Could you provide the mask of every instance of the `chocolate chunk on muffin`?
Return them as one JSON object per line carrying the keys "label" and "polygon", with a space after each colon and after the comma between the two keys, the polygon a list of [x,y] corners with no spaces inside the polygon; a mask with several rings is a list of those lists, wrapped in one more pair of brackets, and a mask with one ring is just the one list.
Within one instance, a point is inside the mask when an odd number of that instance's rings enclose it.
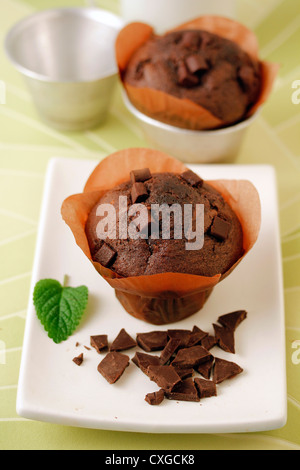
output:
{"label": "chocolate chunk on muffin", "polygon": [[[186,203],[192,208],[193,224],[195,223],[195,212],[198,205],[204,205],[204,243],[202,249],[190,250],[186,249],[187,238],[184,228],[182,228],[182,237],[177,240],[178,233],[175,215],[170,211],[170,239],[163,239],[163,228],[161,218],[154,223],[149,223],[149,228],[155,226],[158,231],[155,235],[150,231],[149,237],[143,238],[120,237],[121,223],[134,203],[132,189],[137,182],[135,178],[130,179],[106,193],[91,210],[86,225],[86,233],[93,260],[98,262],[123,277],[150,275],[161,273],[182,273],[203,276],[212,276],[225,273],[243,254],[243,234],[241,225],[238,218],[229,205],[217,191],[195,174],[185,172],[181,175],[173,173],[158,173],[154,174],[144,173],[141,184],[144,185],[143,196],[138,204],[146,207],[150,222],[153,205],[165,206],[169,208],[173,205],[180,207],[183,215]],[[97,229],[98,225],[103,219],[100,208],[109,203],[115,209],[116,219],[112,225],[115,229],[114,233],[107,232],[106,238],[99,238]],[[222,221],[222,231],[214,230],[215,224]],[[129,216],[128,221],[133,222],[133,218]],[[120,204],[120,196],[122,197],[122,208]],[[139,226],[137,230],[143,228]]]}
{"label": "chocolate chunk on muffin", "polygon": [[181,99],[187,99],[205,108],[227,125],[231,125],[245,118],[249,109],[254,105],[260,95],[261,87],[261,67],[259,62],[253,59],[234,42],[209,32],[201,30],[180,30],[161,36],[153,36],[133,54],[124,73],[123,81],[132,86],[142,88],[149,88],[164,92]]}

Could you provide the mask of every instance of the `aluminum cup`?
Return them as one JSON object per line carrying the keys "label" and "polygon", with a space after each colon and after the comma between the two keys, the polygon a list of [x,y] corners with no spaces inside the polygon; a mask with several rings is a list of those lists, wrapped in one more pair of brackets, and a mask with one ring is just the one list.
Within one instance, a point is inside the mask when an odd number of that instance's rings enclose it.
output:
{"label": "aluminum cup", "polygon": [[143,132],[145,138],[151,147],[172,155],[185,163],[232,163],[236,161],[248,129],[259,115],[259,111],[249,118],[237,124],[226,128],[214,130],[202,131],[184,129],[169,125],[149,117],[136,109],[129,99],[125,91],[123,91],[123,98],[125,105],[130,112],[136,119]]}
{"label": "aluminum cup", "polygon": [[34,102],[41,117],[47,124],[60,130],[67,131],[83,130],[97,126],[105,121],[109,108],[115,85],[118,79],[117,67],[114,53],[115,40],[119,31],[123,26],[123,21],[117,16],[107,11],[96,8],[60,8],[41,11],[22,20],[9,31],[5,41],[5,48],[9,59],[25,78]]}

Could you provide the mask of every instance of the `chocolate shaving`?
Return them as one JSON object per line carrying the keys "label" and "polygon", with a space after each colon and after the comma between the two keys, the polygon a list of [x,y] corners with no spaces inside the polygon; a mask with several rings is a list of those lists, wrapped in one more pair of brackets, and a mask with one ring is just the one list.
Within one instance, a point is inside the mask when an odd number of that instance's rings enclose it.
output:
{"label": "chocolate shaving", "polygon": [[194,74],[195,73],[204,70],[208,70],[209,67],[204,57],[198,54],[193,54],[185,59],[185,62],[188,69],[190,73]]}
{"label": "chocolate shaving", "polygon": [[222,327],[216,324],[213,324],[213,325],[215,332],[215,337],[217,341],[218,346],[225,351],[230,353],[235,354],[235,344],[234,331],[225,327]]}
{"label": "chocolate shaving", "polygon": [[245,320],[247,316],[247,312],[245,310],[242,310],[238,311],[223,315],[218,318],[218,322],[225,327],[226,327],[234,331],[235,331],[240,324]]}
{"label": "chocolate shaving", "polygon": [[167,332],[163,331],[152,331],[154,332],[144,333],[138,333],[136,337],[137,343],[143,350],[147,352],[163,350],[165,347],[168,341],[168,336]]}
{"label": "chocolate shaving", "polygon": [[132,338],[126,331],[125,329],[121,329],[118,335],[113,342],[110,347],[110,351],[121,351],[130,349],[136,346],[136,343]]}
{"label": "chocolate shaving", "polygon": [[73,357],[73,361],[77,366],[81,366],[83,362],[84,358],[83,353],[80,354],[80,355],[74,358]]}
{"label": "chocolate shaving", "polygon": [[181,379],[172,365],[164,366],[149,366],[147,370],[147,374],[151,380],[155,382],[158,386],[162,388],[167,392],[172,391],[177,384],[181,382]]}
{"label": "chocolate shaving", "polygon": [[161,365],[160,359],[158,356],[152,355],[147,354],[139,352],[136,352],[135,356],[132,358],[132,362],[138,367],[142,370],[143,373],[147,374],[148,368],[151,364],[153,366],[157,366]]}
{"label": "chocolate shaving", "polygon": [[200,398],[209,398],[215,396],[217,396],[217,390],[216,385],[213,381],[206,380],[199,378],[195,378],[194,381],[199,394]]}
{"label": "chocolate shaving", "polygon": [[129,365],[129,358],[128,356],[118,352],[109,352],[101,362],[98,366],[98,370],[101,375],[111,384],[115,383],[121,377],[125,370]]}
{"label": "chocolate shaving", "polygon": [[213,380],[215,384],[217,384],[221,383],[226,380],[230,379],[243,372],[243,370],[240,366],[235,363],[227,361],[223,359],[217,358],[215,358],[215,363],[214,367]]}
{"label": "chocolate shaving", "polygon": [[181,341],[180,339],[172,338],[168,341],[168,342],[161,354],[160,357],[161,364],[164,365],[170,360],[173,355],[177,350],[180,345]]}
{"label": "chocolate shaving", "polygon": [[182,349],[179,350],[175,358],[172,362],[173,366],[184,368],[188,368],[190,367],[194,368],[200,364],[205,362],[212,357],[210,353],[205,349],[201,346],[194,346],[194,347]]}
{"label": "chocolate shaving", "polygon": [[200,400],[195,384],[192,378],[188,378],[178,383],[180,384],[176,385],[172,391],[166,391],[165,394],[168,399],[173,400],[185,401],[194,402],[199,402]]}
{"label": "chocolate shaving", "polygon": [[148,393],[145,398],[145,401],[151,405],[152,405],[156,406],[161,404],[164,399],[165,395],[164,389],[163,391],[162,389],[157,392],[149,393]]}
{"label": "chocolate shaving", "polygon": [[108,348],[108,339],[107,335],[97,335],[95,336],[91,336],[90,339],[90,343],[93,348],[100,354],[101,352],[102,351]]}

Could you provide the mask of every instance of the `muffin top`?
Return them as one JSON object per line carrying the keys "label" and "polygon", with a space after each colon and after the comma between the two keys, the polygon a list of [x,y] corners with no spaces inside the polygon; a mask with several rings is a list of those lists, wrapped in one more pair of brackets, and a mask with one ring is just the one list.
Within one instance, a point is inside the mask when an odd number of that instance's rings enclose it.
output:
{"label": "muffin top", "polygon": [[[92,259],[123,277],[150,275],[161,273],[181,273],[206,276],[212,276],[225,273],[243,254],[243,232],[238,218],[229,205],[215,189],[189,170],[181,175],[172,173],[161,173],[151,174],[148,169],[132,171],[130,180],[106,192],[90,212],[86,225],[86,233],[91,253]],[[197,248],[187,249],[187,242],[192,242],[200,223],[203,230],[204,244]],[[163,220],[163,212],[154,212],[156,207],[177,208],[181,214],[181,220],[178,219],[178,212],[170,210],[168,218]],[[136,238],[132,238],[130,230],[124,236],[124,220],[127,220],[127,226],[136,227],[135,233],[139,234]],[[141,212],[131,212],[138,205],[143,209],[144,219],[138,218]],[[197,207],[204,209],[202,218],[198,218]],[[108,216],[110,207],[115,214],[111,220]],[[99,238],[99,223],[105,229]],[[165,223],[167,219],[169,223],[169,231],[165,232]],[[186,231],[186,223],[190,219],[190,228]],[[190,215],[189,219],[184,219],[184,213]]]}
{"label": "muffin top", "polygon": [[261,72],[259,62],[254,60],[235,43],[212,33],[200,30],[181,30],[161,36],[154,36],[136,51],[133,55],[124,74],[124,82],[136,87],[150,88],[164,92],[181,99],[187,99],[205,108],[227,125],[233,124],[243,119],[251,107],[258,99],[261,88]]}

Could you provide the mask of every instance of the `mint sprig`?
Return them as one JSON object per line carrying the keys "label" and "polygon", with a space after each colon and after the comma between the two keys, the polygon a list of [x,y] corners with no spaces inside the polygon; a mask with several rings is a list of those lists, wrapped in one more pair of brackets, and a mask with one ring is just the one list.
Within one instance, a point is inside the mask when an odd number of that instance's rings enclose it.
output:
{"label": "mint sprig", "polygon": [[33,301],[37,315],[48,335],[57,345],[73,334],[79,324],[87,305],[88,299],[88,290],[86,286],[82,286],[75,288],[62,286],[57,280],[51,279],[45,279],[39,281],[35,286],[33,296]]}

